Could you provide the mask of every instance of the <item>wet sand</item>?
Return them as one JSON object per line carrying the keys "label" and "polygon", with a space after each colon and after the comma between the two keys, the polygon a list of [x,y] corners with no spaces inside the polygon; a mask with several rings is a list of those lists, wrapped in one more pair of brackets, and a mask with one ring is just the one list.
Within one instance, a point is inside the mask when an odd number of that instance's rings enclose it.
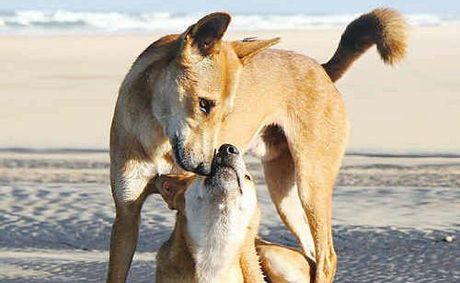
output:
{"label": "wet sand", "polygon": [[[336,249],[339,256],[337,282],[454,282],[460,280],[460,237],[460,158],[382,158],[359,156],[347,156],[334,195],[334,233]],[[114,215],[114,208],[108,183],[108,157],[106,152],[51,153],[9,152],[0,152],[0,266],[0,282],[102,282],[106,271],[108,239]],[[174,216],[158,196],[151,196],[143,207],[141,231],[136,255],[129,278],[129,282],[152,282],[155,268],[155,253],[171,232]],[[268,240],[297,246],[294,239],[281,223],[269,198],[258,161],[247,156],[248,166],[255,176],[258,184],[258,194],[262,209],[262,223],[260,234]],[[450,243],[444,241],[446,236],[454,236],[454,241]]]}

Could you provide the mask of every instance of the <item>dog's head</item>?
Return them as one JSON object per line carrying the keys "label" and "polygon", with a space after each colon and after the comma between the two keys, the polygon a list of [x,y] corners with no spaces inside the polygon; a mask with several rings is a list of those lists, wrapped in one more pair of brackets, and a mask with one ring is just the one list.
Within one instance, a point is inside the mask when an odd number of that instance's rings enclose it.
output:
{"label": "dog's head", "polygon": [[208,176],[211,169],[211,160],[221,123],[231,111],[241,69],[248,63],[255,54],[279,41],[279,39],[265,40],[248,40],[229,42],[224,42],[222,38],[230,22],[230,16],[225,13],[214,13],[204,17],[178,37],[177,52],[161,72],[149,77],[148,82],[152,92],[152,112],[161,125],[171,144],[177,164],[185,170]]}
{"label": "dog's head", "polygon": [[[161,193],[170,208],[178,211],[175,228],[180,227],[177,231],[184,234],[181,239],[185,240],[196,261],[200,261],[201,268],[196,271],[198,281],[202,278],[208,278],[209,274],[215,277],[229,268],[230,264],[234,263],[237,256],[243,247],[244,241],[247,237],[255,236],[257,232],[258,220],[258,210],[256,193],[254,184],[245,166],[242,156],[236,147],[227,144],[220,147],[218,153],[214,155],[210,176],[185,177],[171,176],[159,176],[155,182],[157,191]],[[219,263],[213,260],[222,259]]]}
{"label": "dog's head", "polygon": [[160,175],[155,181],[156,192],[161,194],[170,209],[177,210],[193,219],[193,214],[201,213],[203,209],[207,211],[220,211],[220,216],[225,217],[233,210],[237,210],[250,219],[257,206],[257,201],[254,181],[246,168],[242,155],[236,147],[225,143],[214,156],[212,161],[211,172],[209,176]]}

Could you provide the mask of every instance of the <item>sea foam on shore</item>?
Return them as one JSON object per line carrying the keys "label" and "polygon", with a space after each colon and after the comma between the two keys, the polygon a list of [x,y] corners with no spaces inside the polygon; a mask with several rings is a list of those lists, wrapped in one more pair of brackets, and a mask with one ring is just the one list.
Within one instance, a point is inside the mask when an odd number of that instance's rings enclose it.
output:
{"label": "sea foam on shore", "polygon": [[[57,10],[19,10],[0,12],[0,33],[60,33],[64,32],[79,33],[86,33],[143,32],[180,30],[199,19],[203,14],[192,13],[182,14],[162,12],[133,12],[129,13],[116,11],[104,12]],[[341,28],[345,26],[359,15],[351,13],[345,14],[272,14],[233,14],[232,30],[299,30]],[[410,26],[436,26],[456,24],[460,24],[460,16],[453,14],[448,15],[432,14],[406,14]]]}

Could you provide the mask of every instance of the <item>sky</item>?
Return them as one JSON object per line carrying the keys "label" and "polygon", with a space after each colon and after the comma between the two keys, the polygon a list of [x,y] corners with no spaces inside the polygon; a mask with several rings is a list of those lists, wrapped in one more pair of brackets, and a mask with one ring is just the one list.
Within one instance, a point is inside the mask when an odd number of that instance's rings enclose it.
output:
{"label": "sky", "polygon": [[398,9],[406,13],[460,13],[460,0],[389,0],[385,1],[359,0],[348,1],[342,0],[323,0],[317,1],[295,0],[291,1],[273,0],[200,0],[193,1],[181,0],[68,0],[0,0],[0,11],[45,9],[50,10],[60,9],[71,10],[100,11],[119,11],[130,12],[147,11],[181,13],[198,13],[221,10],[236,13],[280,13],[284,14],[295,13],[321,14],[322,13],[359,13],[367,11],[380,6],[386,6]]}

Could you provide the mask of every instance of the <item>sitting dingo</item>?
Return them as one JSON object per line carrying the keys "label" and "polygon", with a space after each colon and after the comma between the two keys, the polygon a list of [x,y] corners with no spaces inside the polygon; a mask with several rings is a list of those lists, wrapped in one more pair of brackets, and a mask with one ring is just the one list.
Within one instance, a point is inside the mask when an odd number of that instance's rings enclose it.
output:
{"label": "sitting dingo", "polygon": [[278,245],[268,243],[256,238],[260,216],[254,183],[246,170],[242,156],[236,147],[226,144],[221,146],[212,163],[211,175],[204,177],[169,175],[159,176],[155,182],[154,192],[160,193],[171,209],[177,210],[176,222],[173,233],[160,249],[157,258],[156,282],[265,282],[264,275],[272,282],[309,282],[310,268],[308,261],[300,252]]}

